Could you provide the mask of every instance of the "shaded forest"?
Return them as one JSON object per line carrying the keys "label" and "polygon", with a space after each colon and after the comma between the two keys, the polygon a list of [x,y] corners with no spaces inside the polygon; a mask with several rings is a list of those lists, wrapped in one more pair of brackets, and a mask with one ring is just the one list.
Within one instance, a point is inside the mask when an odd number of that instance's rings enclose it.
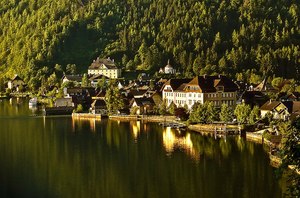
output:
{"label": "shaded forest", "polygon": [[68,65],[76,65],[79,72],[84,72],[96,56],[114,58],[121,67],[128,70],[143,69],[154,73],[170,59],[171,64],[185,76],[222,73],[234,78],[239,74],[243,76],[247,71],[259,76],[272,75],[299,79],[300,51],[300,30],[299,21],[300,3],[296,0],[200,0],[83,0],[1,0],[0,8],[0,78],[9,77],[16,73],[24,77],[29,86],[34,86],[54,73],[61,73],[66,70]]}

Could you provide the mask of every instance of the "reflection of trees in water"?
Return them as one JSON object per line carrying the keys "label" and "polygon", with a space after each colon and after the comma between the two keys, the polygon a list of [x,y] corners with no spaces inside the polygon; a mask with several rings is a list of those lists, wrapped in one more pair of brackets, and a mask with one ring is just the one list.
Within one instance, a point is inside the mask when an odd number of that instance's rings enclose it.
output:
{"label": "reflection of trees in water", "polygon": [[[7,178],[16,178],[18,182],[11,184],[12,189],[20,189],[20,185],[26,184],[26,190],[20,190],[20,197],[33,194],[37,197],[94,197],[207,197],[217,197],[222,193],[228,197],[240,197],[258,193],[258,197],[262,197],[267,194],[275,198],[274,182],[266,178],[270,173],[265,165],[253,163],[253,157],[249,155],[234,155],[239,147],[234,143],[235,139],[230,138],[225,140],[202,136],[193,133],[175,134],[176,138],[181,139],[178,144],[182,146],[188,144],[200,158],[199,163],[190,163],[188,155],[175,149],[171,156],[167,156],[164,148],[163,135],[161,127],[150,123],[146,128],[141,124],[136,140],[131,132],[130,123],[120,123],[111,121],[96,123],[96,133],[91,133],[89,122],[76,123],[76,132],[72,133],[72,121],[68,118],[53,118],[45,120],[45,128],[42,119],[34,119],[28,122],[16,121],[6,122],[5,129],[0,132],[0,157],[2,168],[9,168],[6,174]],[[224,153],[229,153],[228,158],[232,157],[234,161],[221,164],[225,159]],[[256,187],[258,192],[252,192]],[[8,163],[11,167],[4,167]],[[18,173],[11,173],[16,169]],[[261,163],[265,162],[260,157]],[[230,148],[225,144],[231,144]],[[243,152],[249,152],[245,148]],[[260,177],[264,178],[262,183]]]}

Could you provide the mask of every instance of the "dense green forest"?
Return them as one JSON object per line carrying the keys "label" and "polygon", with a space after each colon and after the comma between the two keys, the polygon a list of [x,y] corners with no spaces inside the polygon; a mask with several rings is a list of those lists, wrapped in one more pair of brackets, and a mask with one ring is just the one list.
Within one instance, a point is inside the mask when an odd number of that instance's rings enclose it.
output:
{"label": "dense green forest", "polygon": [[223,73],[235,78],[238,72],[242,75],[248,72],[262,76],[266,74],[280,76],[287,78],[299,78],[300,54],[300,29],[299,22],[300,0],[167,0],[36,0],[1,0],[0,8],[0,77],[10,77],[16,73],[24,77],[30,86],[35,86],[52,74],[61,75],[62,71],[67,71],[67,65],[76,65],[79,72],[84,72],[93,60],[98,56],[105,57],[109,56],[115,59],[122,68],[131,70],[138,69],[147,69],[154,73],[170,59],[171,64],[186,76],[205,74]]}

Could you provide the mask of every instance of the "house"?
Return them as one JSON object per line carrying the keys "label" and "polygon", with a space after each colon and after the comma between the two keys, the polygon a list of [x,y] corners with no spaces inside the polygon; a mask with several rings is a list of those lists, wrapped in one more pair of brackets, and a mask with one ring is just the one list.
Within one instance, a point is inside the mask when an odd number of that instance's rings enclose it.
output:
{"label": "house", "polygon": [[135,114],[139,115],[152,114],[155,104],[152,98],[133,98],[130,103],[131,111],[132,112]]}
{"label": "house", "polygon": [[62,83],[65,83],[70,81],[73,82],[80,84],[81,84],[81,83],[83,76],[81,75],[64,75],[62,78]]}
{"label": "house", "polygon": [[109,58],[109,57],[106,59],[101,59],[98,57],[97,59],[92,62],[88,69],[88,74],[91,75],[96,75],[100,74],[113,79],[120,78],[121,76],[121,69],[118,68],[115,63],[114,60]]}
{"label": "house", "polygon": [[91,113],[96,114],[107,115],[107,111],[106,102],[102,99],[97,99],[96,101],[95,99],[91,105],[91,109],[90,107]]}
{"label": "house", "polygon": [[298,92],[294,92],[290,94],[289,94],[282,92],[279,94],[279,100],[282,101],[299,101],[300,99],[300,93]]}
{"label": "house", "polygon": [[300,115],[300,101],[283,101],[285,102],[277,101],[271,101],[271,100],[267,102],[264,105],[260,107],[261,115],[262,118],[266,116],[267,114],[271,114],[272,115],[274,119],[278,119],[287,120],[291,117],[296,117]]}
{"label": "house", "polygon": [[12,77],[12,79],[8,81],[8,87],[9,89],[19,91],[19,89],[21,86],[25,86],[25,83],[22,78],[21,78],[17,75],[15,75],[13,79]]}
{"label": "house", "polygon": [[127,95],[127,97],[132,98],[140,98],[144,97],[147,91],[148,90],[146,90],[133,89],[129,91]]}
{"label": "house", "polygon": [[84,87],[86,88],[78,87],[75,87],[71,88],[67,88],[65,95],[68,98],[72,98],[73,101],[76,107],[79,103],[80,104],[86,109],[89,109],[91,105],[92,101],[92,97],[94,97],[97,95],[98,91],[98,90],[92,87]]}
{"label": "house", "polygon": [[169,59],[167,64],[163,69],[162,67],[159,71],[159,73],[170,74],[176,74],[176,69],[174,69],[170,64],[170,62]]}
{"label": "house", "polygon": [[74,107],[74,102],[73,104],[72,98],[57,98],[55,101],[54,106],[57,107]]}
{"label": "house", "polygon": [[242,103],[244,103],[250,105],[252,109],[254,106],[258,106],[259,107],[266,103],[268,100],[269,99],[267,95],[260,91],[244,91],[241,95],[239,101],[237,102]]}
{"label": "house", "polygon": [[184,107],[186,104],[190,110],[195,103],[200,103],[202,104],[206,102],[212,102],[215,106],[220,107],[224,102],[230,106],[235,106],[238,87],[235,83],[225,76],[221,75],[215,76],[209,76],[205,75],[203,76],[198,76],[192,79],[170,79],[163,87],[162,96],[168,106],[173,102],[177,107]]}

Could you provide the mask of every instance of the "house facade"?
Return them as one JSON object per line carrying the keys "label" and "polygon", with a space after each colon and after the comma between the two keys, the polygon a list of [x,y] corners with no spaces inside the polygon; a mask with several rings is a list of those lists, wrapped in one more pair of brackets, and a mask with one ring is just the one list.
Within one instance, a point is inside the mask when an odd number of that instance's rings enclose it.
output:
{"label": "house facade", "polygon": [[54,106],[57,107],[74,107],[74,102],[73,104],[72,98],[57,98],[55,101]]}
{"label": "house facade", "polygon": [[95,101],[91,104],[91,108],[90,109],[92,114],[96,114],[107,115],[107,109],[106,104],[104,100],[105,99],[96,99],[98,100],[93,100]]}
{"label": "house facade", "polygon": [[19,91],[19,87],[22,86],[26,85],[25,84],[25,82],[17,75],[15,75],[14,78],[13,77],[10,81],[9,80],[7,85],[9,89]]}
{"label": "house facade", "polygon": [[152,114],[155,104],[152,98],[133,98],[130,104],[130,106],[132,113],[137,115],[148,114]]}
{"label": "house facade", "polygon": [[114,60],[113,60],[109,58],[105,59],[101,59],[98,57],[97,59],[93,61],[93,63],[89,66],[88,70],[88,74],[91,75],[103,75],[109,78],[115,79],[121,77],[121,69],[118,68],[115,64]]}
{"label": "house facade", "polygon": [[163,98],[168,106],[173,102],[177,107],[182,107],[187,106],[190,110],[195,103],[200,103],[202,104],[206,102],[212,102],[215,106],[220,107],[224,102],[230,106],[235,106],[236,102],[237,90],[238,90],[237,85],[225,76],[220,75],[216,76],[204,76],[198,76],[193,79],[171,79],[167,81],[163,87],[162,94]]}
{"label": "house facade", "polygon": [[261,115],[262,119],[263,118],[268,114],[271,114],[274,119],[288,120],[289,119],[300,116],[300,101],[269,101],[264,104],[264,105],[260,107]]}

